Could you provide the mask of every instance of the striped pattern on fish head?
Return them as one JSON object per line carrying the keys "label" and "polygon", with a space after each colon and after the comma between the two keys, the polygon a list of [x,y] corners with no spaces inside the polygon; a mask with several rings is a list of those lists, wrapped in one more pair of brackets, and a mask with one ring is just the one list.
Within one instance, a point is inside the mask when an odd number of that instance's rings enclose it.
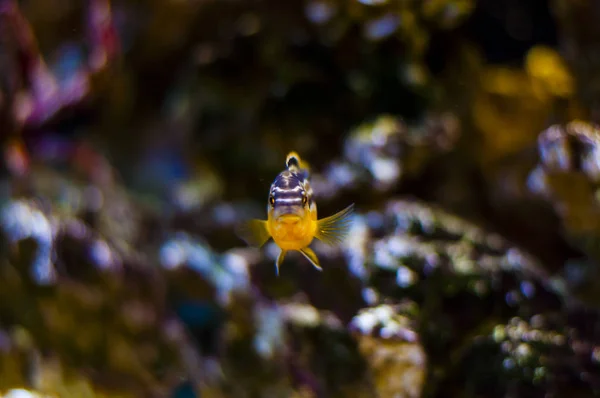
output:
{"label": "striped pattern on fish head", "polygon": [[280,173],[271,185],[269,196],[268,211],[268,221],[271,234],[276,243],[283,249],[291,249],[298,250],[311,242],[314,236],[316,225],[316,206],[313,199],[312,190],[305,176],[301,173],[289,169]]}

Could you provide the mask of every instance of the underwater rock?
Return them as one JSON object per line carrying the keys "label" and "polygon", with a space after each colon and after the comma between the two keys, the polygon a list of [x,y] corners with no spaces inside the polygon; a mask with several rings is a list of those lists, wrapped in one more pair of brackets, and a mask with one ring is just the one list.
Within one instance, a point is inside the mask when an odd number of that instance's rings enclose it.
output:
{"label": "underwater rock", "polygon": [[359,397],[368,397],[374,395],[366,370],[366,365],[359,348],[347,329],[332,311],[324,310],[319,310],[300,300],[288,300],[281,303],[287,325],[288,341],[288,357],[290,375],[296,388],[302,387],[311,391],[316,396],[323,396],[342,397],[346,396]]}
{"label": "underwater rock", "polygon": [[[537,314],[528,319],[513,317],[507,323],[495,325],[491,333],[478,335],[474,338],[475,342],[464,354],[461,360],[461,365],[472,361],[476,364],[480,364],[480,369],[474,368],[470,375],[460,371],[455,373],[454,377],[471,381],[471,387],[476,393],[488,396],[498,396],[498,388],[505,389],[506,385],[528,394],[548,394],[559,397],[576,393],[590,397],[598,388],[600,380],[595,369],[594,352],[596,345],[596,338],[585,332],[580,323],[583,319],[578,311],[570,311],[569,320],[559,313]],[[481,359],[484,355],[487,359],[484,363]]]}
{"label": "underwater rock", "polygon": [[531,170],[527,180],[527,186],[531,194],[549,203],[560,221],[561,232],[575,248],[584,254],[568,260],[561,272],[564,281],[576,297],[597,307],[599,302],[596,284],[597,264],[600,260],[598,224],[600,226],[600,205],[598,201],[598,191],[600,180],[600,170],[597,159],[600,141],[600,131],[594,123],[576,120],[564,125],[554,125],[543,131],[538,138],[539,163]]}
{"label": "underwater rock", "polygon": [[[444,152],[450,150],[458,138],[459,130],[458,120],[451,114],[442,114],[438,115],[430,115],[418,126],[408,126],[400,120],[388,115],[379,116],[373,123],[361,125],[354,129],[346,140],[344,152],[345,159],[350,163],[360,165],[369,171],[370,175],[369,181],[374,184],[374,188],[378,190],[387,191],[396,186],[405,174],[416,175],[436,152]],[[343,178],[337,178],[339,174],[329,173],[329,180],[345,182]]]}
{"label": "underwater rock", "polygon": [[[63,365],[76,368],[93,366],[94,372],[88,381],[106,386],[109,380],[118,385],[121,391],[143,391],[150,396],[170,389],[173,382],[187,371],[178,353],[184,339],[172,333],[170,324],[177,321],[167,308],[162,279],[156,269],[141,262],[142,256],[133,255],[128,242],[123,246],[114,243],[120,234],[113,234],[110,240],[104,237],[102,228],[94,229],[79,216],[87,212],[77,211],[77,197],[86,203],[80,207],[88,210],[90,203],[85,200],[85,185],[60,184],[48,186],[55,188],[62,186],[65,201],[54,200],[40,188],[35,199],[14,199],[6,203],[2,210],[1,233],[3,252],[8,254],[0,264],[1,297],[0,320],[6,327],[21,327],[29,334],[34,349],[42,351],[51,350]],[[100,209],[99,213],[120,203],[114,201],[107,207]],[[105,215],[112,224],[114,215]]]}
{"label": "underwater rock", "polygon": [[419,124],[408,124],[399,118],[388,115],[380,115],[371,122],[362,124],[351,130],[344,144],[343,159],[329,162],[321,173],[315,173],[311,178],[313,190],[319,198],[328,200],[342,192],[352,191],[357,192],[363,189],[374,189],[380,193],[386,193],[396,190],[402,181],[420,175],[433,158],[451,150],[460,136],[460,125],[458,119],[450,113],[428,114]]}
{"label": "underwater rock", "polygon": [[[350,274],[362,284],[362,298],[368,306],[383,306],[389,316],[402,316],[402,311],[385,303],[390,300],[410,300],[414,302],[408,314],[413,326],[409,328],[419,339],[428,358],[427,382],[423,383],[423,393],[434,395],[462,389],[451,382],[463,377],[479,386],[494,385],[495,391],[485,389],[492,396],[500,396],[514,380],[525,377],[525,384],[519,386],[519,391],[550,391],[552,380],[575,377],[582,365],[575,362],[565,336],[567,314],[574,314],[569,305],[569,293],[560,277],[550,275],[540,260],[501,236],[462,218],[423,202],[397,198],[386,200],[375,209],[357,212],[347,241],[341,251],[328,251],[320,245],[314,245],[318,256],[329,254],[331,259],[343,257]],[[488,351],[479,351],[481,334],[492,333],[491,324],[508,323],[511,318],[553,319],[561,337],[560,344],[544,348],[538,345],[504,344],[506,357],[514,361],[527,349],[535,359],[559,353],[570,365],[565,368],[550,366],[545,358],[540,361],[548,366],[538,369],[534,366],[531,371],[524,368],[516,371],[519,375],[480,373],[478,362],[489,355]],[[365,339],[365,346],[371,351],[383,350],[387,343],[377,339]],[[343,191],[332,188],[330,201],[338,200]],[[348,160],[343,166],[352,169],[357,164]],[[554,384],[557,391],[564,387]],[[594,385],[587,384],[584,389]]]}
{"label": "underwater rock", "polygon": [[358,341],[360,351],[369,364],[370,372],[377,396],[383,397],[416,398],[421,396],[426,373],[426,356],[411,321],[403,315],[401,306],[381,305],[376,307],[363,309],[359,312],[349,325],[350,330],[353,331]]}
{"label": "underwater rock", "polygon": [[578,234],[593,234],[599,219],[596,192],[600,178],[600,168],[597,161],[600,141],[600,131],[595,125],[581,121],[574,121],[564,126],[556,125],[550,127],[540,134],[538,139],[539,163],[531,172],[528,182],[528,186],[533,194],[541,195],[553,204],[556,212],[562,220],[565,228],[569,233]]}
{"label": "underwater rock", "polygon": [[[545,377],[564,362],[568,353],[567,337],[564,330],[547,330],[549,321],[544,321],[544,316],[536,315],[527,321],[516,317],[511,319],[508,324],[495,326],[492,337],[495,343],[500,345],[502,356],[503,354],[502,365],[506,371],[512,372],[516,366],[522,369],[512,375],[519,377],[530,378],[530,382],[539,383],[543,380],[547,382],[552,382]],[[531,346],[536,346],[535,351]]]}
{"label": "underwater rock", "polygon": [[[389,201],[381,213],[373,211],[366,215],[357,215],[353,228],[366,232],[354,235],[345,250],[351,272],[364,281],[363,296],[372,306],[383,305],[381,311],[389,316],[399,316],[403,313],[394,307],[385,305],[387,300],[411,300],[415,302],[408,313],[414,322],[408,333],[419,340],[427,354],[430,368],[427,381],[424,385],[424,394],[435,394],[444,385],[446,377],[452,377],[452,370],[457,364],[454,357],[446,355],[449,350],[458,350],[454,355],[462,356],[461,352],[477,344],[476,331],[490,323],[503,320],[507,314],[539,314],[558,310],[564,292],[554,284],[537,259],[510,243],[500,236],[427,204],[398,199]],[[462,363],[460,370],[475,378],[481,377],[472,362]],[[365,319],[374,318],[373,314],[364,315]],[[373,343],[387,344],[376,339]],[[383,327],[379,333],[387,333]]]}
{"label": "underwater rock", "polygon": [[351,336],[336,316],[328,311],[318,310],[300,298],[270,302],[255,296],[256,302],[253,306],[249,300],[238,300],[232,303],[222,337],[222,349],[215,358],[219,364],[221,377],[212,381],[212,388],[225,396],[244,396],[248,394],[282,396],[317,397],[321,396],[342,397],[368,397],[373,395],[365,375],[361,357]]}

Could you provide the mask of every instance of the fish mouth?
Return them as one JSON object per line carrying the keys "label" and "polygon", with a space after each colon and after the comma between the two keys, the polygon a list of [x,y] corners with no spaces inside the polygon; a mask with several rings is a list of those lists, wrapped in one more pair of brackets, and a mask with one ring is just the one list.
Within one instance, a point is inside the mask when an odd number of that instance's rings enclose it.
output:
{"label": "fish mouth", "polygon": [[299,223],[301,221],[301,217],[299,215],[293,214],[283,214],[277,217],[277,222],[284,224],[289,224],[291,225]]}

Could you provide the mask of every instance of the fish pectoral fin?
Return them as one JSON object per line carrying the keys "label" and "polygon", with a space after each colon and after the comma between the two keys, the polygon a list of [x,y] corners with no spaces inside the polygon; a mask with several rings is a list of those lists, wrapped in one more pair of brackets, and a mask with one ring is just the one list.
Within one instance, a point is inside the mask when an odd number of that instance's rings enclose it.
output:
{"label": "fish pectoral fin", "polygon": [[329,245],[337,244],[342,242],[348,233],[351,223],[351,216],[354,210],[354,204],[352,204],[335,214],[317,221],[317,231],[315,237]]}
{"label": "fish pectoral fin", "polygon": [[279,276],[279,271],[280,267],[283,262],[285,256],[287,252],[287,250],[284,250],[282,248],[276,260],[276,275]]}
{"label": "fish pectoral fin", "polygon": [[322,271],[322,269],[320,265],[319,260],[317,256],[314,252],[313,250],[308,247],[304,247],[306,248],[300,249],[300,251],[311,263],[314,267],[320,271]]}
{"label": "fish pectoral fin", "polygon": [[249,245],[259,247],[263,246],[270,237],[267,227],[267,222],[263,220],[253,219],[254,220],[245,221],[238,225],[236,229],[237,235],[242,239]]}

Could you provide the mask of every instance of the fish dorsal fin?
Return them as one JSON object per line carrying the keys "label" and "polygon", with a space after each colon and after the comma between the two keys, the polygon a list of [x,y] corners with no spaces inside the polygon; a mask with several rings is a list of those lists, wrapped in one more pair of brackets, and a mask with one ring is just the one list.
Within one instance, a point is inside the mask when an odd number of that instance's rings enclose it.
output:
{"label": "fish dorsal fin", "polygon": [[262,220],[253,219],[251,220],[245,221],[238,225],[236,229],[237,235],[242,239],[249,245],[259,247],[263,246],[270,237],[267,227],[267,222]]}
{"label": "fish dorsal fin", "polygon": [[294,150],[287,155],[286,160],[286,166],[289,170],[291,168],[295,168],[299,169],[301,168],[300,163],[301,165],[301,161],[299,156]]}
{"label": "fish dorsal fin", "polygon": [[293,151],[287,155],[286,160],[286,168],[291,171],[297,173],[306,179],[309,177],[310,171],[310,167],[308,163],[301,159],[297,152]]}
{"label": "fish dorsal fin", "polygon": [[322,271],[317,255],[315,254],[313,250],[308,247],[304,247],[306,248],[300,249],[300,251],[311,263],[317,270]]}
{"label": "fish dorsal fin", "polygon": [[339,244],[344,240],[348,233],[351,223],[351,217],[354,210],[354,204],[352,204],[335,214],[317,221],[317,227],[316,238],[329,245]]}

